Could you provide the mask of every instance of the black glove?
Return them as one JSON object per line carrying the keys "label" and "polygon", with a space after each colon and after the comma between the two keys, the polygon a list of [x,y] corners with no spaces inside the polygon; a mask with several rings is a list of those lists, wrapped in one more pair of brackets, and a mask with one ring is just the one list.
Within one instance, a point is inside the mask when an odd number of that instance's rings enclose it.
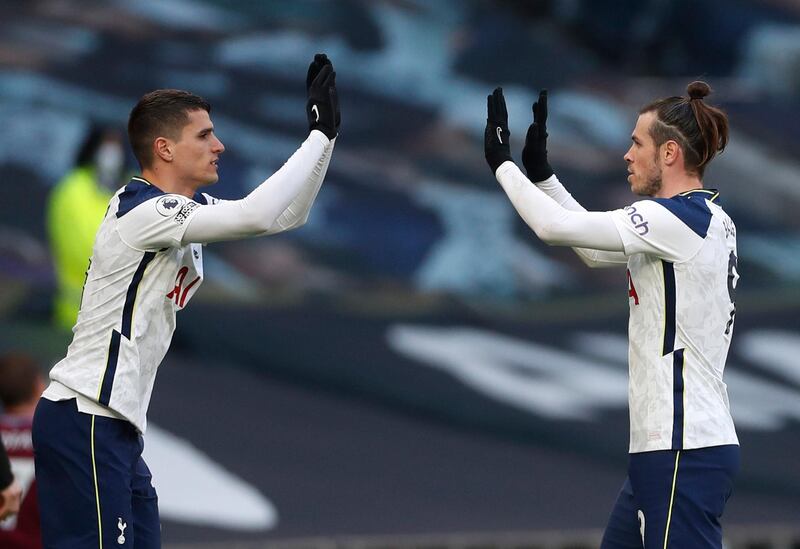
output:
{"label": "black glove", "polygon": [[485,131],[485,157],[493,173],[495,173],[498,167],[507,160],[512,160],[509,141],[510,133],[508,126],[508,116],[502,88],[497,87],[491,95],[487,96],[487,123]]}
{"label": "black glove", "polygon": [[547,139],[548,135],[546,130],[547,110],[547,90],[541,90],[538,101],[533,103],[532,107],[533,115],[533,122],[527,131],[525,145],[522,152],[522,162],[526,169],[529,179],[533,182],[540,182],[546,180],[554,173],[547,160]]}
{"label": "black glove", "polygon": [[309,67],[306,82],[308,97],[306,108],[310,131],[316,129],[322,131],[330,140],[337,136],[341,118],[339,110],[338,99],[335,82],[336,74],[333,70],[332,64],[325,54],[317,54]]}

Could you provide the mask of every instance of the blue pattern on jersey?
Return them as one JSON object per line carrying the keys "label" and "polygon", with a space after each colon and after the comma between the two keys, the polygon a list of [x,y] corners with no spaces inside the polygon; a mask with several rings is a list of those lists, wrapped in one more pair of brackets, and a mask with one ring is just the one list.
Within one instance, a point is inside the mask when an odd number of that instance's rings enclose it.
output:
{"label": "blue pattern on jersey", "polygon": [[672,445],[672,450],[679,450],[683,449],[684,422],[684,389],[685,385],[684,374],[684,349],[679,349],[674,351],[673,356],[673,422]]}
{"label": "blue pattern on jersey", "polygon": [[715,202],[719,196],[716,190],[709,190],[704,189],[691,191],[674,196],[670,198],[656,198],[652,199],[663,206],[701,237],[705,239],[711,220],[712,214],[706,202],[706,198]]}
{"label": "blue pattern on jersey", "polygon": [[[142,203],[153,198],[166,194],[157,187],[137,177],[132,179],[125,187],[119,198],[119,207],[116,216],[120,218]],[[208,201],[202,193],[196,192],[192,198],[196,202],[203,205],[208,205]]]}
{"label": "blue pattern on jersey", "polygon": [[674,351],[676,328],[676,282],[675,278],[674,267],[672,263],[662,260],[664,287],[664,334],[662,350],[662,357]]}
{"label": "blue pattern on jersey", "polygon": [[133,178],[125,187],[123,191],[119,196],[119,206],[116,214],[117,218],[120,218],[142,203],[153,198],[166,194],[155,186],[148,183],[141,179]]}

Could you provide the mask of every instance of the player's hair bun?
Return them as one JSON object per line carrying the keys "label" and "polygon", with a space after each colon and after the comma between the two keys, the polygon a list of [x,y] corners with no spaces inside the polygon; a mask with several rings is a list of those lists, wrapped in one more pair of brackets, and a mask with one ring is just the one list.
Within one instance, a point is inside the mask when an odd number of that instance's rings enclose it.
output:
{"label": "player's hair bun", "polygon": [[697,99],[702,99],[710,94],[711,90],[710,86],[706,82],[700,81],[693,81],[687,86],[687,90],[690,100]]}

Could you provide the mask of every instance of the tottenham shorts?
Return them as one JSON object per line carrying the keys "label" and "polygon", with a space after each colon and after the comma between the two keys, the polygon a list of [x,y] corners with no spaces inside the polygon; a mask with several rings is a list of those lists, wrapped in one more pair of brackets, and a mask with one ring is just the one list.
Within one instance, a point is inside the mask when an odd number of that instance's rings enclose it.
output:
{"label": "tottenham shorts", "polygon": [[147,549],[160,547],[160,525],[156,492],[151,483],[151,474],[142,457],[143,439],[134,426],[125,421],[78,412],[75,399],[54,402],[41,398],[35,413],[32,433],[43,546],[49,549],[126,548]]}
{"label": "tottenham shorts", "polygon": [[722,549],[722,532],[720,521],[726,503],[732,491],[734,479],[739,469],[740,454],[738,445],[726,445],[699,449],[656,451],[630,454],[628,476],[613,508],[600,549],[667,549],[671,548]]}

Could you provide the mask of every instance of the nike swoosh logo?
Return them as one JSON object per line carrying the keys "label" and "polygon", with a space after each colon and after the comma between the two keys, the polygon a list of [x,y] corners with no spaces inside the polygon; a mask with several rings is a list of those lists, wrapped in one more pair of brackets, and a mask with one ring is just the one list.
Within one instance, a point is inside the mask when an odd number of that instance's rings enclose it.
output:
{"label": "nike swoosh logo", "polygon": [[318,122],[319,120],[319,113],[318,108],[316,104],[313,104],[311,110],[313,111],[311,112],[315,114],[315,121]]}
{"label": "nike swoosh logo", "polygon": [[496,133],[500,144],[503,144],[502,135],[501,137],[502,130],[500,127],[496,127]]}

